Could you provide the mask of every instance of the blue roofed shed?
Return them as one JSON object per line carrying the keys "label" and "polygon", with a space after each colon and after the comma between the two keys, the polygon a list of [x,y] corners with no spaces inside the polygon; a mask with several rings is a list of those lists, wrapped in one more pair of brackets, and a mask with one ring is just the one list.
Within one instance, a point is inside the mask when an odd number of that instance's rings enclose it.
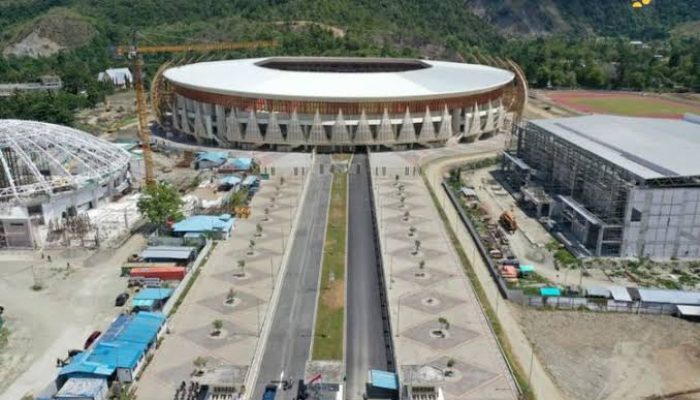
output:
{"label": "blue roofed shed", "polygon": [[140,369],[146,352],[155,344],[157,337],[165,323],[165,317],[162,313],[140,312],[132,316],[121,315],[116,319],[94,345],[86,351],[74,356],[70,363],[59,371],[59,381],[77,377],[84,378],[100,378],[111,379],[116,371],[119,376],[119,370],[123,370],[124,381],[131,381]]}
{"label": "blue roofed shed", "polygon": [[214,168],[223,165],[227,161],[228,157],[228,153],[226,152],[208,151],[210,152],[201,152],[196,155],[195,162],[195,169],[201,169]]}
{"label": "blue roofed shed", "polygon": [[144,288],[136,294],[132,300],[132,309],[137,310],[142,310],[151,311],[160,309],[171,295],[173,290],[168,288]]}
{"label": "blue roofed shed", "polygon": [[192,216],[173,225],[173,231],[174,233],[183,235],[191,233],[197,233],[201,234],[209,232],[215,235],[215,238],[222,239],[227,239],[234,225],[234,218],[229,214],[222,214],[218,216],[197,215]]}
{"label": "blue roofed shed", "polygon": [[140,258],[147,262],[175,262],[181,264],[186,264],[195,258],[197,249],[195,247],[175,246],[152,246],[147,248],[140,254]]}

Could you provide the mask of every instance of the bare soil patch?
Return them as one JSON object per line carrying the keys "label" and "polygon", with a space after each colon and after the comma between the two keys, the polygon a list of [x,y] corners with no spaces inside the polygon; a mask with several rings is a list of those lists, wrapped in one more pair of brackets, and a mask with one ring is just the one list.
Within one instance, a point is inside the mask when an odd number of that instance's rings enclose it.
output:
{"label": "bare soil patch", "polygon": [[343,280],[336,280],[331,283],[329,288],[323,291],[323,295],[322,296],[324,304],[331,310],[336,310],[344,308],[345,296],[345,285]]}
{"label": "bare soil patch", "polygon": [[[556,311],[539,311],[517,307],[516,313],[527,336],[534,345],[536,353],[556,382],[571,399],[639,399],[651,396],[667,395],[700,388],[700,325],[668,316],[641,316],[630,314],[614,314]],[[691,399],[697,394],[685,394],[674,398]]]}

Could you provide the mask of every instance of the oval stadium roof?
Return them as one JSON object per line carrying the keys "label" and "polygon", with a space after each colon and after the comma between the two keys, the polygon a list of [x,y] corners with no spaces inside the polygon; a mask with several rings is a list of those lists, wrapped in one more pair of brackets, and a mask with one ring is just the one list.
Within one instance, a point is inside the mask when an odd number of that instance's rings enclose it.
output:
{"label": "oval stadium roof", "polygon": [[118,146],[84,132],[62,126],[34,121],[12,120],[0,120],[0,199],[27,197],[40,193],[50,194],[62,190],[77,188],[91,182],[98,184],[125,170],[130,158],[129,154]]}
{"label": "oval stadium roof", "polygon": [[438,61],[367,58],[272,57],[266,58],[233,60],[198,63],[172,68],[165,72],[165,77],[174,84],[185,88],[219,94],[258,98],[286,100],[356,101],[428,100],[461,96],[485,92],[502,87],[514,79],[514,75],[509,71],[487,66]]}

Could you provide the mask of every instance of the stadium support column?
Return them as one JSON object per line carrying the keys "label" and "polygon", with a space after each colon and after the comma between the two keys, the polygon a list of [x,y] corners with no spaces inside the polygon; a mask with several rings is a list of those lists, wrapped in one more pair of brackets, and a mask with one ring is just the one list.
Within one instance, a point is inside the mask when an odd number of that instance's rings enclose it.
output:
{"label": "stadium support column", "polygon": [[305,145],[306,141],[304,135],[298,116],[296,109],[291,114],[287,129],[287,141],[291,146],[298,145]]}
{"label": "stadium support column", "polygon": [[452,119],[452,132],[458,134],[462,133],[466,133],[467,124],[465,122],[465,131],[461,130],[463,110],[460,108],[457,108],[453,109],[451,114],[452,116],[451,121]]}
{"label": "stadium support column", "polygon": [[376,140],[377,144],[386,145],[394,145],[395,141],[394,133],[392,128],[387,109],[385,108],[377,133],[377,136]]}
{"label": "stadium support column", "polygon": [[372,133],[365,112],[363,108],[360,118],[354,139],[354,143],[357,145],[369,145],[373,144]]}
{"label": "stadium support column", "polygon": [[436,134],[432,119],[432,115],[431,115],[429,107],[426,106],[426,108],[422,123],[421,129],[419,135],[419,142],[430,142],[436,140]]}
{"label": "stadium support column", "polygon": [[342,110],[339,110],[337,115],[336,120],[331,132],[331,141],[334,147],[340,144],[341,148],[345,145],[350,145],[351,143],[350,136],[348,132],[347,126],[345,122],[343,117]]}

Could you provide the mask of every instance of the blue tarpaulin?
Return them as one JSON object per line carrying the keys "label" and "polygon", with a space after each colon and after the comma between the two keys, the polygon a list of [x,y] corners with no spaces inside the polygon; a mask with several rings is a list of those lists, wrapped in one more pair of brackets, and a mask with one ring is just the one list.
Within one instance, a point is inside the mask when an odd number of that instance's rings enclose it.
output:
{"label": "blue tarpaulin", "polygon": [[534,266],[530,265],[521,265],[517,268],[519,268],[520,272],[524,274],[527,273],[533,273],[535,269],[534,270]]}
{"label": "blue tarpaulin", "polygon": [[543,287],[541,288],[540,289],[540,295],[546,297],[554,297],[561,296],[561,292],[559,288],[553,287]]}
{"label": "blue tarpaulin", "polygon": [[247,171],[251,169],[252,165],[252,158],[231,158],[233,159],[228,159],[227,164],[227,165],[235,170],[242,171]]}
{"label": "blue tarpaulin", "polygon": [[242,180],[239,176],[235,175],[227,175],[219,179],[219,185],[223,185],[234,186],[238,185]]}
{"label": "blue tarpaulin", "polygon": [[253,175],[249,175],[243,180],[242,185],[245,186],[250,186],[254,184],[258,181],[258,177]]}

